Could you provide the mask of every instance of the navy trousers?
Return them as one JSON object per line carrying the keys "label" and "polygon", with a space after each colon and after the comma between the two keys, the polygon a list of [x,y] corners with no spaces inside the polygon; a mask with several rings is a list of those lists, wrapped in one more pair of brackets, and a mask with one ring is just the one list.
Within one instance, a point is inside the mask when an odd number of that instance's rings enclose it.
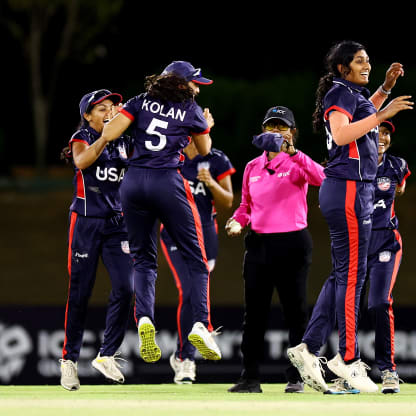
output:
{"label": "navy trousers", "polygon": [[393,301],[392,293],[396,280],[402,257],[402,242],[400,234],[397,230],[386,229],[384,230],[373,230],[371,236],[368,261],[367,265],[368,269],[367,278],[370,285],[368,295],[368,307],[374,321],[375,333],[375,360],[378,367],[382,371],[387,369],[393,371],[397,368],[394,359],[395,346],[394,339],[394,324]]}
{"label": "navy trousers", "polygon": [[332,178],[325,178],[320,188],[319,199],[321,211],[328,224],[331,242],[332,272],[322,289],[314,308],[310,321],[303,337],[303,341],[307,344],[311,352],[317,354],[337,322],[339,331],[339,351],[343,359],[347,362],[360,357],[357,339],[358,318],[360,305],[360,298],[367,271],[367,259],[372,223],[371,215],[373,210],[374,188],[372,183],[349,181]]}
{"label": "navy trousers", "polygon": [[[192,285],[192,278],[186,262],[176,245],[164,227],[160,233],[162,250],[173,275],[178,292],[177,324],[178,334],[176,356],[182,360],[186,359],[195,360],[195,347],[189,342],[187,337],[193,326],[192,305],[192,299],[191,295]],[[218,251],[218,239],[216,221],[208,224],[203,224],[203,229],[204,243],[210,272],[212,272],[214,267]]]}
{"label": "navy trousers", "polygon": [[187,266],[191,279],[190,295],[192,300],[192,312],[193,322],[202,322],[211,330],[208,292],[209,274],[200,219],[189,184],[176,169],[162,169],[140,168],[131,166],[124,177],[121,187],[121,198],[128,231],[130,249],[133,260],[134,270],[135,310],[136,325],[141,317],[147,316],[154,322],[155,283],[157,276],[157,244],[158,220],[162,223],[180,251]]}
{"label": "navy trousers", "polygon": [[123,340],[128,321],[133,292],[132,277],[133,272],[132,263],[128,250],[127,234],[123,218],[120,214],[111,218],[101,218],[85,217],[72,212],[70,216],[68,259],[69,282],[68,297],[65,316],[65,337],[62,358],[77,362],[79,357],[87,313],[88,302],[92,292],[95,281],[98,263],[100,256],[109,274],[112,287],[108,303],[104,339],[100,351],[101,356],[112,356],[120,346]]}

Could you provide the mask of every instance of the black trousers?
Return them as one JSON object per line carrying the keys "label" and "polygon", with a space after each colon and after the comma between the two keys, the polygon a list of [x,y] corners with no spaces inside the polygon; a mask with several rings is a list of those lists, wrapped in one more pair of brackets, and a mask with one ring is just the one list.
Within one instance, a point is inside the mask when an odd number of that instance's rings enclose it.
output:
{"label": "black trousers", "polygon": [[[307,293],[307,277],[312,258],[312,251],[313,245],[311,236],[307,228],[299,231],[285,233],[267,234],[260,234],[250,231],[245,238],[246,253],[245,251],[243,270],[245,297],[245,309],[241,350],[243,355],[243,367],[242,378],[260,379],[259,365],[263,358],[265,332],[267,328],[273,293],[275,288],[278,293],[286,326],[289,333],[289,346],[295,346],[301,342],[308,320]],[[294,383],[301,380],[298,371],[289,362],[286,371],[286,377],[288,381]]]}

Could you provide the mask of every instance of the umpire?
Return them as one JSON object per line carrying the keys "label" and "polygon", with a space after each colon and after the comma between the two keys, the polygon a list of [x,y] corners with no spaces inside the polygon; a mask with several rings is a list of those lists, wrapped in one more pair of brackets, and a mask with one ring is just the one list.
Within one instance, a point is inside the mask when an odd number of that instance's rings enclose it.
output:
{"label": "umpire", "polygon": [[[240,379],[228,392],[261,393],[259,365],[264,347],[264,339],[274,288],[278,292],[286,324],[289,331],[289,345],[297,345],[302,338],[308,318],[306,289],[307,285],[307,278],[312,256],[312,240],[307,227],[307,195],[308,185],[320,186],[324,176],[322,166],[315,162],[305,154],[295,149],[296,126],[292,110],[279,106],[268,109],[262,124],[263,133],[254,137],[253,144],[263,150],[262,154],[248,163],[245,169],[243,178],[241,204],[227,223],[226,230],[229,236],[239,235],[244,227],[250,224],[250,229],[245,238],[245,252],[243,270],[245,297],[245,310],[241,350],[243,355],[243,369]],[[296,368],[290,365],[286,370],[287,384],[285,393],[303,392],[303,383]]]}

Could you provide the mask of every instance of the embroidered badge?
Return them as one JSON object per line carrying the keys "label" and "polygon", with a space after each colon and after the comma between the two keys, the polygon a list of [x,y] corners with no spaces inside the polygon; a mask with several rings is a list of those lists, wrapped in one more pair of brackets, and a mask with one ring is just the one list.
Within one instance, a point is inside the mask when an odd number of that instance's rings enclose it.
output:
{"label": "embroidered badge", "polygon": [[121,248],[124,253],[128,254],[130,253],[129,242],[127,241],[121,241]]}
{"label": "embroidered badge", "polygon": [[391,183],[391,179],[387,177],[379,177],[381,178],[377,178],[377,185],[378,189],[382,191],[386,191],[390,189]]}
{"label": "embroidered badge", "polygon": [[391,252],[389,251],[384,251],[379,253],[379,261],[382,262],[389,262],[391,258]]}

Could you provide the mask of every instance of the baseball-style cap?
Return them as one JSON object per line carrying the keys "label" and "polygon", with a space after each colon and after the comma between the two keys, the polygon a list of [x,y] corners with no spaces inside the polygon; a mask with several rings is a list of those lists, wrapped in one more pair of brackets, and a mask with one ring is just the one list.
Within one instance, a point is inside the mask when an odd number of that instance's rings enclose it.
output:
{"label": "baseball-style cap", "polygon": [[286,123],[289,127],[294,128],[295,126],[295,121],[294,116],[291,110],[286,107],[281,106],[277,106],[271,108],[267,111],[262,124],[264,125],[267,122],[272,119],[277,119],[281,120]]}
{"label": "baseball-style cap", "polygon": [[173,73],[183,78],[187,81],[192,81],[198,84],[209,85],[214,82],[208,78],[202,77],[200,68],[194,68],[192,64],[186,61],[174,61],[170,64],[163,70],[162,75],[168,74],[169,73]]}
{"label": "baseball-style cap", "polygon": [[381,124],[380,122],[380,126],[384,125],[384,127],[388,128],[392,134],[393,133],[395,132],[395,127],[391,120],[390,119],[386,119],[388,120],[384,120]]}
{"label": "baseball-style cap", "polygon": [[93,106],[105,100],[106,99],[110,99],[117,106],[123,99],[121,95],[117,93],[113,93],[110,91],[105,89],[101,89],[85,94],[82,98],[79,104],[80,114],[83,118],[83,114],[88,112]]}

